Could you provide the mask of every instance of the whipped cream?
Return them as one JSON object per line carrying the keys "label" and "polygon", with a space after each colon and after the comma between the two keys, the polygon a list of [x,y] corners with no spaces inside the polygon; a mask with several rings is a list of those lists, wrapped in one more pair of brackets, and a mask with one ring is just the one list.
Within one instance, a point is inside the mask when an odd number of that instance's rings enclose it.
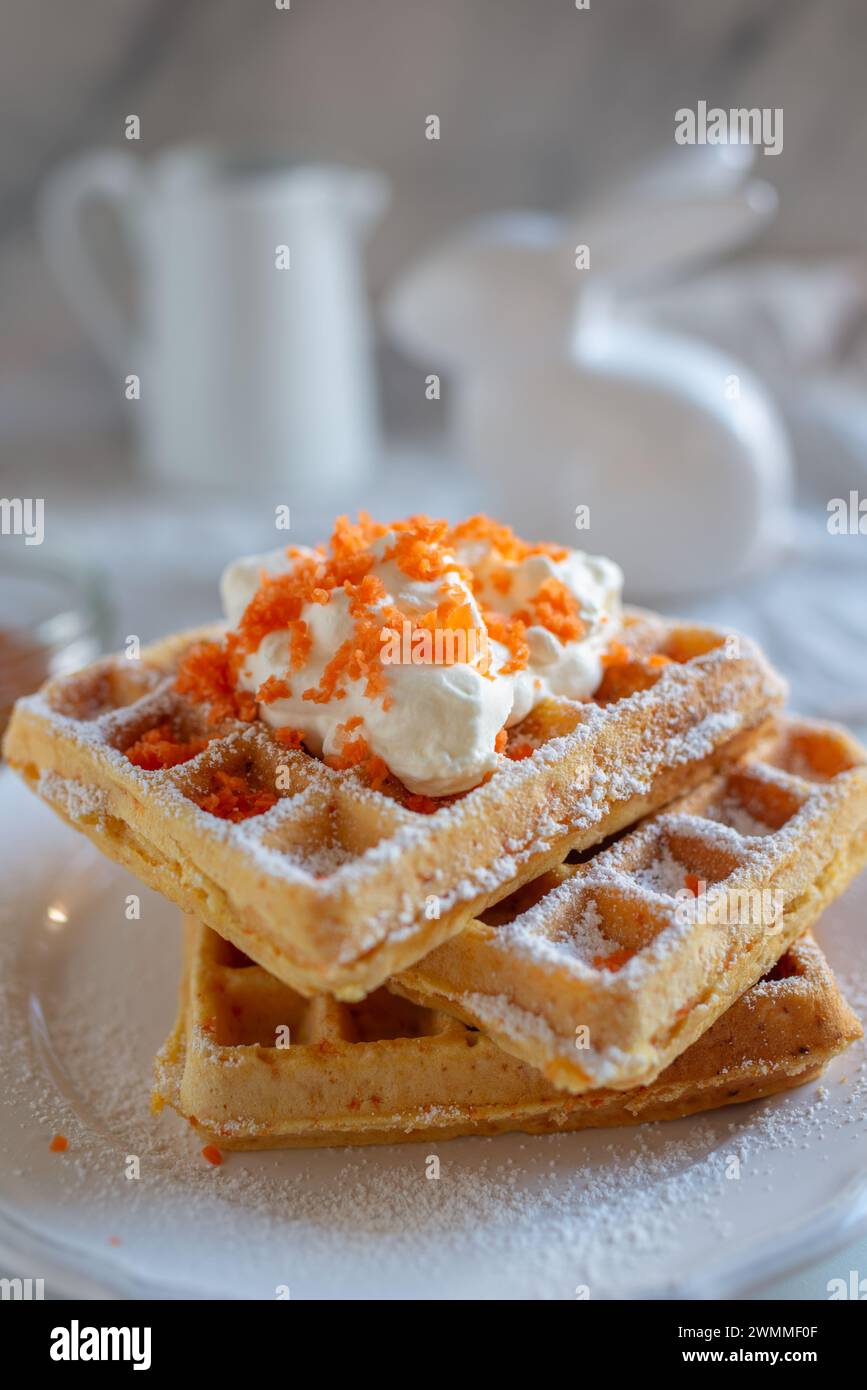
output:
{"label": "whipped cream", "polygon": [[[467,605],[473,627],[482,636],[478,649],[464,662],[453,664],[382,664],[388,708],[381,697],[364,694],[364,681],[345,681],[345,697],[324,704],[303,698],[303,692],[317,686],[327,664],[356,628],[346,593],[335,588],[326,604],[306,603],[301,614],[312,643],[303,669],[290,670],[288,631],[270,632],[246,659],[237,677],[243,689],[254,692],[270,677],[287,679],[293,695],[258,705],[261,718],[272,727],[298,729],[312,753],[339,757],[345,742],[362,735],[371,750],[413,793],[436,796],[464,791],[478,784],[500,761],[494,746],[500,729],[518,724],[547,696],[583,700],[592,695],[602,679],[601,654],[619,631],[622,572],[614,562],[570,549],[562,560],[536,553],[516,562],[505,558],[485,540],[455,545],[454,561],[472,571],[473,589],[457,569],[428,582],[408,577],[386,553],[394,545],[395,533],[388,532],[370,545],[375,560],[372,572],[384,585],[385,595],[374,609],[394,605],[410,618],[432,612],[443,599],[443,583]],[[543,626],[527,626],[528,660],[524,669],[505,672],[513,653],[500,642],[488,638],[482,608],[490,608],[506,617],[525,609],[547,579],[559,580],[576,600],[584,628],[581,638],[564,641]],[[259,587],[262,571],[274,576],[292,570],[295,561],[280,549],[230,563],[221,579],[221,595],[227,622],[234,628]],[[362,720],[348,735],[339,727],[356,718]],[[297,546],[296,554],[316,555]]]}

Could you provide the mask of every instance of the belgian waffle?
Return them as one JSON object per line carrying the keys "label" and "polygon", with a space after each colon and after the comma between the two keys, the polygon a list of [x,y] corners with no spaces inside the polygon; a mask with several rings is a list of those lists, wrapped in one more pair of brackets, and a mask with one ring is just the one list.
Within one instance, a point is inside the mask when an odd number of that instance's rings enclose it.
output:
{"label": "belgian waffle", "polygon": [[602,1087],[621,1089],[648,1084],[765,973],[867,861],[867,753],[842,729],[781,719],[776,732],[741,761],[579,864],[566,864],[522,890],[392,982],[391,986],[420,1004],[440,1008],[481,1029],[507,1051],[537,1067],[553,1083],[575,1093]]}
{"label": "belgian waffle", "polygon": [[[46,684],[38,694],[18,702],[5,741],[5,756],[44,799],[102,849],[301,992],[359,998],[460,930],[475,914],[563,859],[570,848],[586,848],[673,799],[753,743],[785,691],[752,643],[635,612],[626,617],[624,637],[636,657],[588,703],[546,702],[514,731],[535,750],[520,762],[504,757],[488,782],[426,815],[406,807],[399,797],[365,787],[354,772],[336,772],[302,750],[287,750],[262,722],[207,725],[207,712],[173,689],[177,664],[194,642],[219,636],[221,627],[178,635],[144,650],[138,662],[118,655]],[[180,740],[211,735],[207,748],[179,766],[148,772],[130,762],[124,752],[133,741],[167,722]],[[276,804],[236,825],[197,805],[225,773],[240,779],[250,791],[279,792]]]}
{"label": "belgian waffle", "polygon": [[[196,921],[187,918],[185,967],[177,1026],[156,1060],[155,1109],[170,1104],[222,1148],[296,1147],[444,1139],[465,1134],[491,1134],[512,1130],[543,1133],[674,1118],[787,1090],[817,1077],[830,1059],[861,1034],[860,1025],[843,1000],[819,948],[808,936],[790,947],[771,974],[742,997],[652,1084],[627,1093],[607,1090],[574,1097],[554,1089],[533,1067],[503,1053],[489,1038],[450,1017],[379,990],[357,1005],[326,998],[306,1000]],[[288,1046],[276,1046],[281,1030],[288,1030]]]}

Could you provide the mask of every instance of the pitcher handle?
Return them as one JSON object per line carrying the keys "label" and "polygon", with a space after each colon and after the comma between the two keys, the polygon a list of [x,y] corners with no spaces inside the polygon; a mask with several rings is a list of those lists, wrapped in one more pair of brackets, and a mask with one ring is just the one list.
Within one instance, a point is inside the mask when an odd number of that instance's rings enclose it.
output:
{"label": "pitcher handle", "polygon": [[102,273],[92,246],[88,245],[81,214],[89,200],[101,201],[115,209],[125,235],[129,235],[128,211],[131,198],[140,188],[140,175],[135,158],[121,151],[106,150],[90,153],[63,166],[45,185],[37,211],[37,228],[44,256],[64,295],[108,365],[115,371],[137,353],[137,334]]}

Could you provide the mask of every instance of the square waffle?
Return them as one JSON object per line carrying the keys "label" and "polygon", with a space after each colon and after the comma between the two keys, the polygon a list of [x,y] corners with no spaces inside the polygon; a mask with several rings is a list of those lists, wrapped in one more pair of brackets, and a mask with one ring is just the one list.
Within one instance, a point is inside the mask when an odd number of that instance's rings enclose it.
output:
{"label": "square waffle", "polygon": [[[584,849],[664,804],[749,747],[783,697],[785,689],[751,642],[634,612],[625,619],[623,636],[635,657],[604,680],[594,701],[545,703],[511,732],[533,751],[519,762],[505,756],[487,782],[425,815],[403,804],[399,785],[389,793],[365,786],[356,772],[336,772],[305,751],[286,749],[263,722],[208,724],[207,711],[175,690],[176,666],[194,642],[219,637],[221,627],[178,635],[144,650],[138,662],[115,656],[49,683],[36,695],[18,702],[4,743],[7,760],[45,800],[103,850],[298,990],[358,999],[459,931],[474,915],[562,860],[571,848]],[[136,740],[166,724],[181,741],[210,737],[207,747],[178,766],[146,772],[124,755]],[[242,788],[253,811],[258,793],[279,794],[276,804],[235,824],[209,811],[212,789],[227,775]]]}
{"label": "square waffle", "polygon": [[[155,1062],[154,1108],[169,1104],[223,1149],[250,1149],[438,1140],[466,1134],[492,1134],[512,1130],[543,1133],[674,1118],[787,1090],[817,1077],[830,1059],[861,1034],[860,1025],[843,1000],[818,946],[807,936],[789,948],[767,978],[750,989],[651,1085],[628,1092],[606,1090],[575,1097],[556,1090],[534,1068],[502,1052],[489,1038],[453,1018],[381,990],[353,1005],[327,998],[305,999],[190,917],[186,926],[186,960],[177,1025]],[[288,1028],[289,1046],[277,1047],[278,1034]]]}
{"label": "square waffle", "polygon": [[766,972],[867,862],[867,753],[844,731],[803,721],[781,720],[775,733],[739,762],[581,863],[566,864],[515,894],[392,982],[392,987],[420,1004],[444,1010],[481,1029],[507,1051],[537,1067],[554,1084],[575,1093],[603,1087],[622,1089],[648,1084]]}

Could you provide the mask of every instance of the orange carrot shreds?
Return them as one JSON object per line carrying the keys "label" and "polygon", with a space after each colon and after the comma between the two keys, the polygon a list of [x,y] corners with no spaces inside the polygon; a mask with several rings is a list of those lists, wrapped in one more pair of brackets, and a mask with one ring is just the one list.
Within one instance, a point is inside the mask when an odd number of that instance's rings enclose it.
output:
{"label": "orange carrot shreds", "polygon": [[220,1166],[223,1162],[223,1155],[217,1147],[209,1144],[202,1148],[201,1155],[205,1158],[207,1162],[214,1166]]}
{"label": "orange carrot shreds", "polygon": [[555,561],[566,559],[568,552],[566,548],[547,543],[532,544],[524,541],[515,535],[511,527],[494,521],[483,514],[478,514],[452,528],[449,536],[452,546],[465,541],[486,541],[503,559],[518,563],[533,555],[544,555]]}
{"label": "orange carrot shreds", "polygon": [[374,558],[370,549],[374,541],[384,535],[389,528],[373,522],[367,513],[359,512],[357,523],[351,523],[346,515],[337,518],[330,542],[330,556],[328,568],[337,587],[348,581],[357,585],[374,565]]}
{"label": "orange carrot shreds", "polygon": [[668,658],[660,658],[657,654],[641,655],[618,642],[613,642],[602,656],[603,674],[602,680],[593,697],[599,703],[610,703],[649,688],[655,684],[664,668],[671,664]]}
{"label": "orange carrot shreds", "polygon": [[355,739],[343,743],[340,753],[329,755],[324,759],[327,765],[338,770],[346,770],[364,763],[371,756],[369,746],[362,735]]}
{"label": "orange carrot shreds", "polygon": [[312,644],[312,640],[308,626],[303,620],[298,620],[289,624],[290,638],[290,665],[293,670],[300,670],[306,665]]}
{"label": "orange carrot shreds", "polygon": [[332,698],[345,698],[345,682],[365,681],[364,694],[371,699],[381,697],[383,709],[388,709],[392,702],[387,692],[384,667],[381,659],[383,626],[391,625],[398,629],[403,619],[397,608],[389,607],[370,617],[358,617],[355,632],[343,642],[322,672],[319,685],[302,692],[303,699],[322,704],[329,703]]}
{"label": "orange carrot shreds", "polygon": [[457,563],[448,540],[448,525],[445,521],[433,520],[423,516],[415,516],[395,526],[396,537],[394,543],[386,552],[385,558],[394,560],[400,570],[410,578],[419,581],[431,581],[451,570],[460,571],[464,568]]}
{"label": "orange carrot shreds", "polygon": [[210,720],[215,723],[231,718],[251,722],[256,716],[256,705],[253,696],[235,688],[234,654],[229,645],[213,642],[195,644],[180,662],[174,687],[178,692],[210,707]]}
{"label": "orange carrot shreds", "polygon": [[625,644],[619,641],[612,641],[602,654],[601,661],[603,669],[613,666],[626,665],[634,659],[632,650]]}
{"label": "orange carrot shreds", "polygon": [[702,881],[695,873],[687,872],[684,876],[684,886],[692,895],[697,897],[700,894]]}
{"label": "orange carrot shreds", "polygon": [[460,591],[448,590],[435,611],[442,626],[455,631],[471,631],[476,623],[476,618],[472,604],[468,602]]}
{"label": "orange carrot shreds", "polygon": [[404,799],[403,803],[406,808],[419,814],[432,814],[440,808],[443,802],[432,797],[421,794],[415,794],[409,793]]}
{"label": "orange carrot shreds", "polygon": [[67,1137],[61,1134],[55,1134],[50,1141],[49,1148],[50,1152],[57,1153],[62,1153],[68,1151],[69,1143]]}
{"label": "orange carrot shreds", "polygon": [[512,585],[512,574],[507,568],[503,567],[492,571],[490,578],[491,585],[499,594],[504,595],[508,594]]}
{"label": "orange carrot shreds", "polygon": [[390,771],[385,761],[377,755],[371,755],[365,766],[365,774],[370,787],[374,790],[380,790],[391,776]]}
{"label": "orange carrot shreds", "polygon": [[276,803],[277,797],[275,793],[252,787],[242,778],[219,769],[212,773],[208,791],[192,795],[191,799],[203,810],[217,817],[236,823],[264,813]]}
{"label": "orange carrot shreds", "polygon": [[544,580],[536,594],[529,600],[527,608],[512,615],[529,626],[541,626],[565,642],[581,639],[587,629],[580,615],[580,608],[576,598],[561,580],[551,576]]}
{"label": "orange carrot shreds", "polygon": [[497,754],[502,754],[506,752],[508,741],[508,732],[505,727],[498,731],[495,739],[495,743],[494,747]]}
{"label": "orange carrot shreds", "polygon": [[596,956],[593,960],[594,968],[612,971],[618,970],[630,960],[635,953],[632,948],[622,947],[605,956]]}
{"label": "orange carrot shreds", "polygon": [[272,730],[273,735],[278,742],[288,749],[299,749],[303,747],[304,734],[296,729],[287,727]]}
{"label": "orange carrot shreds", "polygon": [[601,703],[612,703],[629,696],[653,683],[638,663],[631,662],[621,665],[611,665],[604,671],[602,680],[593,696],[594,701]]}
{"label": "orange carrot shreds", "polygon": [[673,663],[672,658],[664,654],[655,652],[643,656],[636,653],[624,643],[616,640],[611,642],[602,654],[601,661],[604,670],[615,666],[643,665],[647,670],[654,671],[660,670]]}
{"label": "orange carrot shreds", "polygon": [[336,731],[342,735],[352,732],[363,724],[363,719],[361,715],[357,715],[352,717],[344,723],[338,725]]}
{"label": "orange carrot shreds", "polygon": [[479,669],[485,671],[488,664],[484,633],[472,605],[464,592],[447,583],[442,586],[443,597],[435,609],[413,617],[401,617],[402,624],[409,624],[413,649],[416,633],[425,634],[421,650],[430,653],[422,658],[425,662],[440,665],[472,664],[478,655],[481,659]]}
{"label": "orange carrot shreds", "polygon": [[[361,773],[367,783],[375,790],[379,790],[391,775],[385,761],[373,754],[363,736],[359,736],[353,740],[344,742],[339,754],[332,754],[325,758],[326,765],[338,770],[355,769]],[[356,727],[363,721],[357,716],[339,728],[345,730]]]}
{"label": "orange carrot shreds", "polygon": [[[528,544],[509,529],[479,515],[457,527],[419,514],[384,526],[362,512],[354,523],[345,516],[337,518],[329,544],[310,551],[287,547],[291,570],[274,576],[263,571],[257,589],[225,644],[201,644],[184,659],[178,674],[178,690],[210,706],[213,722],[232,717],[249,721],[257,717],[256,698],[236,687],[245,654],[258,650],[265,636],[277,632],[288,634],[288,671],[276,673],[261,685],[257,698],[264,705],[289,695],[288,672],[304,670],[309,661],[313,638],[303,615],[308,604],[327,605],[338,590],[344,592],[355,628],[329,660],[316,686],[303,691],[301,697],[323,705],[346,696],[348,683],[361,682],[366,696],[390,706],[382,653],[383,629],[405,630],[404,623],[446,637],[433,660],[440,662],[473,661],[482,674],[490,675],[486,641],[472,641],[479,618],[463,587],[476,588],[473,572],[456,558],[455,547],[461,541],[484,541],[503,561],[494,568],[493,587],[504,594],[512,585],[507,565],[539,553],[560,560],[569,552],[558,546]],[[529,655],[525,628],[540,623],[566,642],[582,636],[584,629],[577,603],[562,582],[552,577],[545,581],[524,611],[509,618],[494,614],[479,639],[491,636],[509,649],[510,657],[503,669],[505,675],[526,666]],[[409,616],[389,602],[384,582],[371,571],[384,560],[393,562],[409,579],[427,583],[440,579],[441,600],[429,614]]]}
{"label": "orange carrot shreds", "polygon": [[507,674],[525,668],[529,658],[529,646],[526,640],[526,626],[522,620],[514,617],[508,618],[487,608],[483,613],[483,618],[487,628],[489,638],[506,646],[511,654],[510,658],[500,669],[500,674]]}
{"label": "orange carrot shreds", "polygon": [[270,704],[280,699],[291,698],[292,690],[287,681],[271,674],[259,687],[255,696],[258,703]]}
{"label": "orange carrot shreds", "polygon": [[256,651],[264,637],[274,631],[295,630],[295,625],[301,623],[301,630],[306,631],[306,624],[302,624],[301,615],[305,603],[312,601],[313,593],[328,593],[334,586],[333,582],[329,583],[323,561],[315,556],[302,555],[295,559],[295,566],[292,571],[275,575],[263,574],[258,588],[245,609],[237,628],[238,641],[244,651]]}
{"label": "orange carrot shreds", "polygon": [[536,749],[534,745],[528,741],[524,740],[520,740],[509,745],[506,749],[506,754],[511,760],[520,761],[532,756]]}
{"label": "orange carrot shreds", "polygon": [[145,732],[124,750],[124,755],[135,765],[146,771],[154,771],[175,766],[191,759],[207,747],[209,739],[199,738],[186,741],[176,739],[171,723],[164,723]]}
{"label": "orange carrot shreds", "polygon": [[357,585],[346,579],[342,586],[348,598],[350,614],[354,617],[366,614],[369,609],[385,600],[386,592],[383,582],[376,576],[368,573]]}

